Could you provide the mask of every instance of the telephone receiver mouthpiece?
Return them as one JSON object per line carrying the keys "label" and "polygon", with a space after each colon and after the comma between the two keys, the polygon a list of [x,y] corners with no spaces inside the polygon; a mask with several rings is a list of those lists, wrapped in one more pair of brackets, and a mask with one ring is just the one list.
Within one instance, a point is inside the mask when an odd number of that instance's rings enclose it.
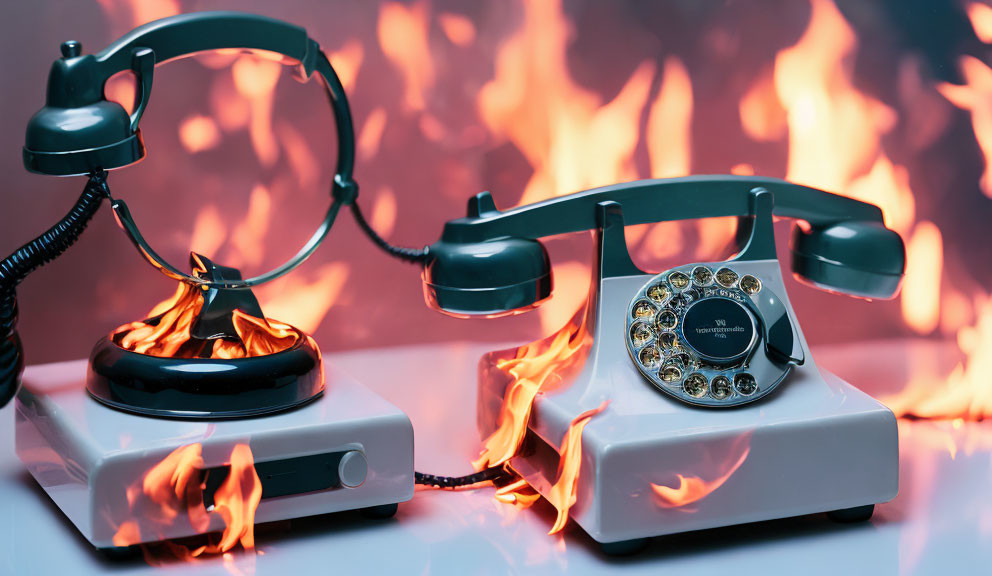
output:
{"label": "telephone receiver mouthpiece", "polygon": [[29,121],[23,151],[24,166],[31,172],[60,176],[84,175],[99,170],[110,170],[136,163],[145,157],[145,150],[138,124],[150,96],[155,55],[149,48],[136,48],[131,55],[130,68],[138,81],[134,112],[130,114],[118,103],[104,99],[105,68],[94,55],[82,55],[82,47],[77,41],[66,41],[61,46],[62,57],[54,62],[49,75],[46,103]]}

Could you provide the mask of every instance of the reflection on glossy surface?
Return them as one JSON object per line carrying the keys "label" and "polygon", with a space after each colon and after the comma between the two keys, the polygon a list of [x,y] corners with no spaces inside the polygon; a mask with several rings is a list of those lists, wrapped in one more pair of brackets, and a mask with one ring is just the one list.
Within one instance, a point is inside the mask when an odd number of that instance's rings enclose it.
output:
{"label": "reflection on glossy surface", "polygon": [[114,546],[125,547],[148,541],[160,541],[165,537],[162,531],[154,531],[149,534],[142,534],[141,527],[167,526],[175,522],[188,521],[195,532],[202,534],[210,530],[212,518],[216,516],[223,520],[223,530],[219,540],[196,546],[188,546],[178,542],[163,542],[160,546],[143,547],[143,553],[150,564],[160,564],[165,553],[180,560],[188,560],[203,555],[227,553],[239,542],[246,551],[254,550],[254,518],[262,493],[262,484],[255,470],[253,456],[249,444],[236,444],[231,453],[228,475],[213,496],[214,503],[209,509],[205,508],[204,498],[205,478],[201,444],[197,443],[179,447],[150,469],[144,477],[127,488],[126,494],[131,519],[121,523],[113,538]]}
{"label": "reflection on glossy surface", "polygon": [[[992,501],[987,497],[992,457],[992,423],[915,421],[900,423],[901,485],[894,501],[878,506],[870,524],[837,526],[819,515],[653,539],[644,553],[624,559],[607,559],[578,527],[567,525],[560,540],[545,535],[557,512],[541,501],[525,511],[493,501],[493,489],[455,493],[421,492],[401,508],[395,522],[371,523],[346,512],[260,527],[256,532],[256,556],[233,551],[228,556],[209,558],[181,568],[187,576],[227,574],[230,567],[249,575],[307,573],[333,559],[334,570],[374,573],[481,573],[608,574],[621,570],[626,574],[768,574],[771,567],[802,567],[803,574],[969,574],[987,562],[992,539]],[[416,427],[417,469],[435,473],[459,474],[472,472],[466,463],[478,450],[474,405],[478,357],[491,350],[508,346],[453,344],[381,350],[368,350],[334,355],[329,362],[361,377],[366,384],[409,413]],[[141,560],[109,561],[94,553],[22,469],[8,441],[0,446],[0,574],[48,574],[159,573]],[[813,349],[813,356],[822,364],[872,393],[891,392],[905,382],[905,356],[944,355],[938,342],[853,344],[845,349]],[[176,423],[186,434],[206,433],[204,423]],[[47,372],[52,387],[58,387],[57,366],[31,371],[32,377]],[[0,411],[0,425],[10,427],[12,410]],[[956,363],[953,342],[947,349],[949,369]],[[669,486],[677,484],[673,477],[650,479]],[[875,363],[859,364],[856,350]],[[395,362],[378,362],[385,353]],[[448,361],[439,366],[435,359],[442,356]]]}
{"label": "reflection on glossy surface", "polygon": [[679,508],[688,506],[703,499],[721,487],[738,469],[746,460],[750,450],[749,442],[750,434],[740,437],[736,443],[742,446],[739,457],[732,461],[726,471],[709,480],[699,476],[687,476],[680,473],[676,474],[678,481],[678,487],[672,487],[651,483],[651,487],[657,497],[656,501],[658,505],[664,508]]}

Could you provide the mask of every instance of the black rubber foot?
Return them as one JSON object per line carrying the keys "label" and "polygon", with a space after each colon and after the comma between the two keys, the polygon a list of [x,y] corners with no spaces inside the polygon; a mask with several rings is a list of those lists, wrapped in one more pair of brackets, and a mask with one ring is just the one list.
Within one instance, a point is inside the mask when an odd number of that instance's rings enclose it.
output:
{"label": "black rubber foot", "polygon": [[113,560],[124,560],[132,558],[141,554],[141,548],[137,544],[132,546],[98,548],[99,553],[108,559]]}
{"label": "black rubber foot", "polygon": [[630,540],[608,543],[601,543],[601,548],[603,553],[608,556],[627,556],[635,554],[641,551],[647,546],[648,538],[639,538]]}
{"label": "black rubber foot", "polygon": [[874,509],[874,504],[832,511],[827,513],[828,518],[834,522],[843,523],[863,522],[868,520],[872,517]]}
{"label": "black rubber foot", "polygon": [[398,508],[398,504],[394,503],[390,504],[374,506],[361,509],[361,512],[364,517],[372,519],[385,519],[392,518],[397,512]]}

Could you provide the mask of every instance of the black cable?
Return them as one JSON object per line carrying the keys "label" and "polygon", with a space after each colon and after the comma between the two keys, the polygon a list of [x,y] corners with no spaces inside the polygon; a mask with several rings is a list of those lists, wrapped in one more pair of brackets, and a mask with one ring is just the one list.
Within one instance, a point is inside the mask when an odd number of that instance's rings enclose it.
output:
{"label": "black cable", "polygon": [[392,256],[411,263],[422,263],[429,257],[429,247],[418,249],[395,246],[391,244],[379,235],[371,226],[365,218],[357,202],[359,187],[357,183],[347,175],[339,173],[335,175],[332,185],[332,197],[345,205],[350,205],[352,213],[359,226],[369,239],[380,248]]}
{"label": "black cable", "polygon": [[381,237],[370,225],[366,220],[357,202],[353,201],[350,205],[353,214],[359,226],[372,241],[372,242],[391,255],[402,260],[413,263],[421,263],[427,259],[428,255],[428,248],[426,247],[419,249],[395,246],[391,244]]}
{"label": "black cable", "polygon": [[31,273],[39,267],[55,259],[74,244],[102,203],[103,199],[108,197],[105,172],[99,171],[91,175],[83,192],[70,211],[62,219],[43,234],[20,248],[0,262],[0,335],[3,339],[0,343],[0,408],[6,405],[16,394],[23,368],[23,349],[16,329],[17,315],[16,287]]}
{"label": "black cable", "polygon": [[472,485],[487,481],[494,481],[505,478],[509,478],[510,474],[506,471],[502,465],[498,465],[470,475],[458,477],[436,476],[419,472],[415,472],[415,484],[431,486],[443,489],[450,489]]}

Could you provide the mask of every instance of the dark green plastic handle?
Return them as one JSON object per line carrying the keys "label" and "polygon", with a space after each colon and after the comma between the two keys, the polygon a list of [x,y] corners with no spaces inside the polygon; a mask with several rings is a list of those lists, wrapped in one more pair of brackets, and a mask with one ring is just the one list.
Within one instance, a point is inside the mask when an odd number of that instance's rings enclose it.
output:
{"label": "dark green plastic handle", "polygon": [[354,133],[352,120],[344,89],[327,58],[302,27],[257,15],[235,12],[199,12],[162,19],[138,27],[93,56],[103,82],[121,70],[132,69],[139,80],[135,110],[131,117],[131,130],[135,131],[151,91],[153,66],[198,52],[222,49],[252,49],[278,53],[299,62],[305,81],[315,70],[323,78],[332,105],[338,132],[338,158],[334,181],[335,197],[318,229],[296,255],[280,266],[264,274],[249,279],[210,280],[193,276],[170,264],[155,251],[142,236],[125,202],[114,198],[112,205],[121,227],[146,259],[155,267],[171,278],[205,287],[246,288],[268,282],[293,270],[309,257],[321,243],[332,225],[342,202],[338,197],[338,189],[353,187]]}
{"label": "dark green plastic handle", "polygon": [[622,205],[626,225],[701,218],[751,215],[750,190],[761,187],[772,192],[775,198],[774,214],[781,216],[803,220],[815,225],[853,220],[883,222],[882,211],[876,206],[813,188],[794,184],[779,179],[745,176],[703,175],[679,178],[637,181],[597,188],[504,211],[497,210],[489,192],[476,195],[470,202],[468,216],[446,222],[441,239],[446,242],[471,243],[506,237],[536,239],[554,235],[595,229],[599,226],[596,207],[600,202],[613,201]]}
{"label": "dark green plastic handle", "polygon": [[279,53],[303,63],[307,62],[310,40],[305,29],[285,22],[253,14],[225,11],[214,11],[185,14],[153,21],[132,30],[95,55],[106,77],[130,68],[132,50],[139,48],[150,48],[155,52],[157,64],[199,52],[222,49],[255,49]]}
{"label": "dark green plastic handle", "polygon": [[315,70],[324,80],[331,97],[340,142],[352,144],[339,146],[337,172],[345,181],[350,181],[353,173],[354,153],[354,130],[343,87],[317,43],[308,36],[306,30],[296,25],[254,14],[226,11],[214,11],[185,14],[158,20],[136,28],[94,55],[101,84],[118,72],[131,69],[139,76],[137,104],[132,123],[135,130],[150,93],[151,83],[151,68],[147,65],[149,58],[143,49],[150,49],[154,56],[155,65],[200,52],[224,49],[244,49],[270,51],[298,61],[303,69],[303,79],[309,78]]}

